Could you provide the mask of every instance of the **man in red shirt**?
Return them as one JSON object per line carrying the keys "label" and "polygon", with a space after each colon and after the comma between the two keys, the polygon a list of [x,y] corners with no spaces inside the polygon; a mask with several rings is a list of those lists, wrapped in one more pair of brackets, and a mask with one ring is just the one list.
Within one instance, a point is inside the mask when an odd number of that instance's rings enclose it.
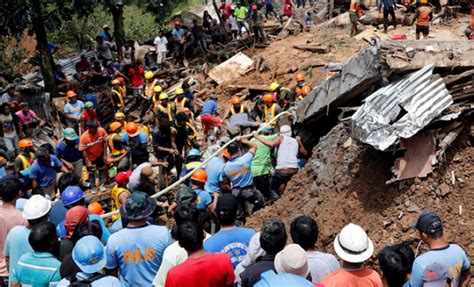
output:
{"label": "man in red shirt", "polygon": [[133,94],[133,95],[138,102],[143,93],[144,80],[144,76],[145,72],[139,60],[135,60],[133,67],[129,70],[129,75],[131,82]]}
{"label": "man in red shirt", "polygon": [[223,253],[206,253],[203,248],[202,244],[205,237],[205,233],[202,227],[198,224],[194,222],[188,221],[179,226],[177,232],[177,238],[180,246],[184,248],[188,254],[188,258],[185,262],[170,269],[166,279],[165,287],[183,286],[192,287],[202,287],[200,286],[216,287],[233,286],[235,276],[232,264],[227,254]]}

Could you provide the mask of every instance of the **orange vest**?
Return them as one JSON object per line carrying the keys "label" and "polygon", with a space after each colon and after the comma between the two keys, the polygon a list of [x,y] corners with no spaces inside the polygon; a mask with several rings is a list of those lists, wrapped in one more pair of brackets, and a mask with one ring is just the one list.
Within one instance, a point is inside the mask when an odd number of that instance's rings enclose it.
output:
{"label": "orange vest", "polygon": [[424,6],[419,8],[418,9],[418,17],[416,21],[416,24],[420,26],[428,26],[430,18],[431,10],[429,7]]}

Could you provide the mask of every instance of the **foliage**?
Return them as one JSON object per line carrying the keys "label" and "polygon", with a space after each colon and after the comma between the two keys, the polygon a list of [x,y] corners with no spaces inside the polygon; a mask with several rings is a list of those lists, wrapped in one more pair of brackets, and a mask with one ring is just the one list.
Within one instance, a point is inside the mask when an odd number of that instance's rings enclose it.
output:
{"label": "foliage", "polygon": [[0,76],[10,81],[19,76],[18,64],[24,59],[25,55],[25,50],[21,48],[15,40],[11,37],[2,37],[0,40]]}

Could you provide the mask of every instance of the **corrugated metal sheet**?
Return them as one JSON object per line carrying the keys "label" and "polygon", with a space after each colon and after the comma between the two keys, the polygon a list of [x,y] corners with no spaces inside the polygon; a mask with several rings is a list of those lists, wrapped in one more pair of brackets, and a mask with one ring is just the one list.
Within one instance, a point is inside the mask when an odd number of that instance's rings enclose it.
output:
{"label": "corrugated metal sheet", "polygon": [[446,87],[442,79],[439,75],[433,75],[434,65],[428,65],[422,69],[406,76],[400,80],[385,87],[380,89],[365,99],[363,104],[352,117],[352,137],[383,151],[390,147],[401,138],[410,138],[427,125],[444,110],[452,104],[453,100]]}

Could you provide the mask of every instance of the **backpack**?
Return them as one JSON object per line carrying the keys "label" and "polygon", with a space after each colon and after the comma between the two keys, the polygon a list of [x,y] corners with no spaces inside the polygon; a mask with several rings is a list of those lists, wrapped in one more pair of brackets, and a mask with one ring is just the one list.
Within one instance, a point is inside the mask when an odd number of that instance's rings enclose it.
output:
{"label": "backpack", "polygon": [[70,283],[69,286],[74,287],[88,287],[92,286],[92,282],[96,281],[104,277],[106,277],[106,275],[97,273],[94,273],[92,276],[86,279],[80,281],[77,279],[77,275],[74,275],[68,278],[66,279],[68,279]]}
{"label": "backpack", "polygon": [[175,200],[178,205],[180,205],[192,203],[196,201],[197,197],[196,193],[194,191],[191,187],[183,185],[181,185],[177,193],[176,192],[176,196]]}

